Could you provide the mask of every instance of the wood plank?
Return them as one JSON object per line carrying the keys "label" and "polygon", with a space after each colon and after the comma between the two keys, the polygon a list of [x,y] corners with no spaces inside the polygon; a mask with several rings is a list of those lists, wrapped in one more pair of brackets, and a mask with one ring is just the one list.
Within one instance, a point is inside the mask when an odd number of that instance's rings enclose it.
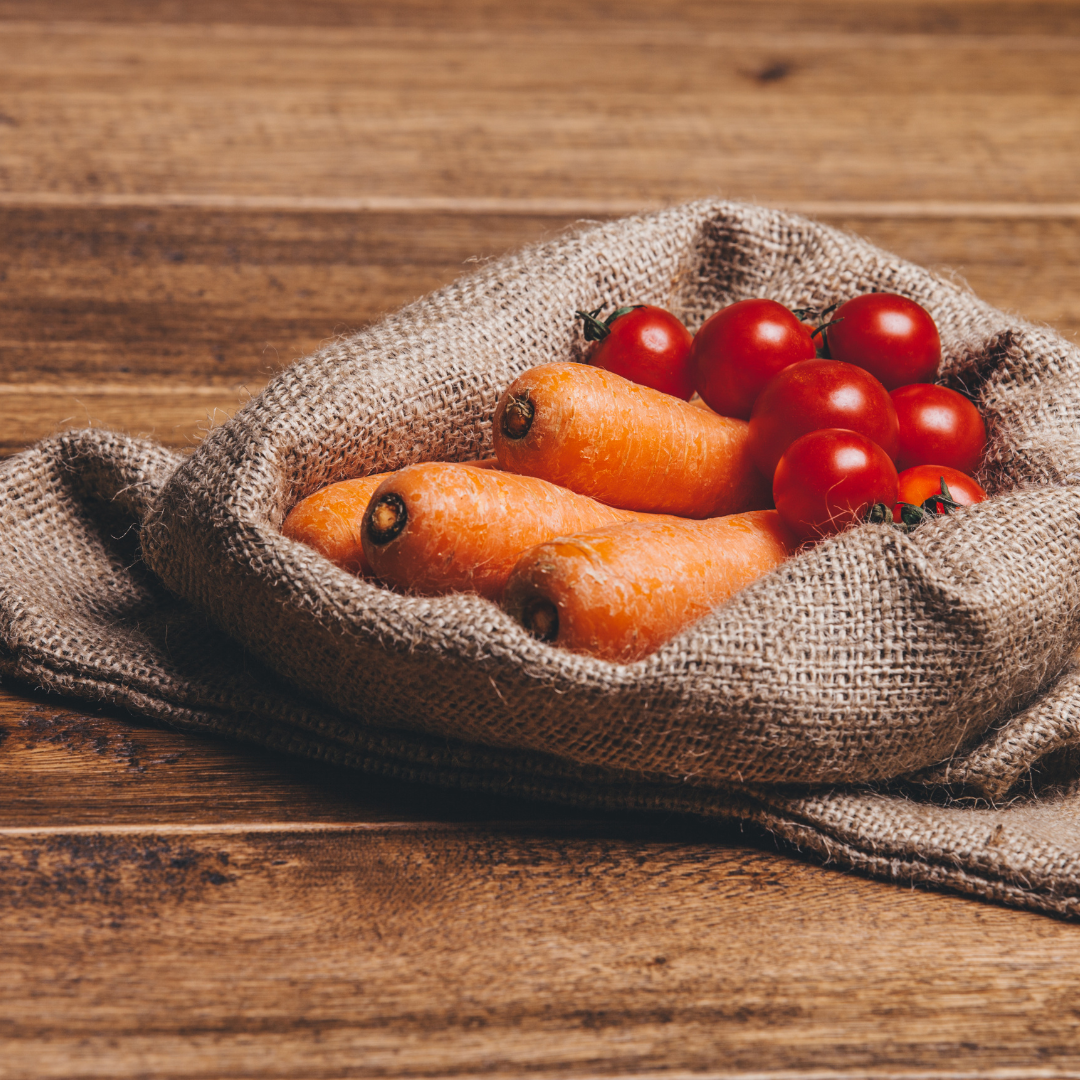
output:
{"label": "wood plank", "polygon": [[271,823],[281,829],[292,823],[419,821],[564,820],[571,813],[519,799],[467,794],[369,776],[220,739],[201,737],[152,726],[148,721],[106,709],[9,686],[0,690],[0,829],[29,828],[64,830],[90,827],[245,824]]}
{"label": "wood plank", "polygon": [[455,0],[452,5],[433,0],[399,0],[392,5],[370,0],[309,0],[301,6],[286,0],[231,0],[226,6],[215,0],[99,0],[88,6],[78,0],[0,0],[0,19],[177,25],[183,24],[305,27],[422,28],[426,30],[465,29],[503,33],[514,27],[565,27],[570,24],[611,31],[621,26],[644,27],[669,33],[699,33],[720,24],[733,31],[812,32],[827,27],[843,32],[864,32],[869,29],[885,34],[918,34],[950,39],[961,35],[1064,35],[1080,33],[1080,12],[1072,0],[877,0],[871,5],[862,0],[687,0],[659,4],[651,0],[621,0],[615,19],[608,5],[557,0],[492,5],[486,0]]}
{"label": "wood plank", "polygon": [[132,208],[100,209],[0,207],[0,275],[5,297],[0,309],[0,371],[3,383],[87,382],[96,378],[146,389],[148,378],[235,390],[241,384],[261,384],[269,374],[341,333],[347,333],[454,279],[484,260],[558,232],[571,220],[566,215],[249,212]]}
{"label": "wood plank", "polygon": [[141,390],[131,387],[98,388],[91,384],[23,387],[0,384],[0,404],[5,422],[0,433],[0,457],[17,452],[36,440],[70,429],[101,427],[155,440],[177,450],[192,450],[212,427],[224,422],[236,412],[243,399],[236,391],[214,389],[208,394],[200,387],[159,385],[155,388]]}
{"label": "wood plank", "polygon": [[[426,28],[421,32],[263,27],[258,34],[188,25],[8,23],[0,37],[0,94],[7,119],[0,127],[0,185],[12,191],[193,192],[530,196],[680,199],[719,192],[764,200],[835,198],[1071,199],[1076,197],[1080,36],[1043,36],[1021,47],[988,34],[929,49],[922,35],[898,40],[877,30],[871,39],[817,32],[776,37],[766,21],[758,23],[758,37],[733,37],[718,5],[708,34],[686,30],[676,42],[613,34],[599,50],[579,22],[537,29],[516,8],[522,31],[506,25],[477,33]],[[864,4],[864,29],[875,25]]]}
{"label": "wood plank", "polygon": [[590,834],[553,824],[537,827],[402,826],[271,832],[164,830],[0,835],[3,949],[0,953],[0,1023],[6,1076],[35,1078],[272,1076],[321,1077],[697,1075],[707,1077],[1043,1077],[1075,1075],[1080,1066],[1073,998],[1080,927],[961,899],[905,890],[702,839],[643,838],[603,825]]}
{"label": "wood plank", "polygon": [[[560,214],[208,211],[190,208],[0,208],[0,273],[7,301],[0,309],[0,405],[7,419],[0,443],[5,455],[66,426],[98,424],[148,435],[177,448],[192,448],[209,427],[224,420],[277,369],[338,333],[358,329],[493,256],[556,235],[574,219]],[[955,219],[854,214],[849,211],[820,217],[924,265],[963,277],[981,297],[1027,318],[1048,323],[1074,340],[1080,332],[1080,216],[1015,217],[1003,214]]]}
{"label": "wood plank", "polygon": [[[147,387],[147,377],[187,378],[191,384],[233,389],[241,382],[261,383],[269,373],[336,334],[357,329],[495,256],[555,236],[575,220],[566,214],[274,212],[131,208],[0,209],[0,272],[7,302],[0,310],[0,369],[7,384],[86,381],[100,376],[111,384]],[[949,219],[938,215],[858,213],[821,204],[816,216],[924,265],[960,275],[986,300],[1074,336],[1080,325],[1080,215],[1018,217],[1004,213]]]}

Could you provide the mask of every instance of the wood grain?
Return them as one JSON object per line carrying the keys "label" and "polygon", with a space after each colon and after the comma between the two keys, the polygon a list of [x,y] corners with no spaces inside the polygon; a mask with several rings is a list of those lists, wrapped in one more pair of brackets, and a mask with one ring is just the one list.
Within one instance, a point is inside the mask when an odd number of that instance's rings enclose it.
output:
{"label": "wood grain", "polygon": [[0,405],[5,421],[0,437],[0,456],[14,454],[34,441],[66,430],[96,427],[126,432],[137,437],[146,437],[181,451],[192,450],[211,428],[227,420],[242,403],[240,395],[230,391],[218,391],[208,396],[202,388],[159,386],[149,390],[132,392],[130,387],[114,389],[83,384],[74,386],[22,388],[0,385]]}
{"label": "wood grain", "polygon": [[0,360],[8,383],[96,379],[141,387],[154,378],[232,389],[242,383],[257,382],[336,335],[356,330],[477,266],[483,260],[561,231],[569,221],[565,215],[213,212],[194,209],[56,209],[0,208],[0,276],[6,301],[0,309]]}
{"label": "wood grain", "polygon": [[685,1075],[957,1077],[994,1070],[994,1076],[1073,1076],[1080,1063],[1071,998],[1079,927],[955,898],[905,891],[749,850],[699,841],[630,837],[617,826],[567,829],[553,823],[538,827],[418,826],[264,830],[0,833],[5,948],[0,956],[0,1019],[7,1077],[274,1076],[328,1077]]}
{"label": "wood grain", "polygon": [[0,19],[123,24],[184,25],[237,25],[246,27],[361,27],[365,29],[466,30],[500,33],[523,28],[580,28],[585,32],[633,29],[671,36],[699,33],[720,26],[729,31],[814,32],[827,27],[835,32],[926,35],[940,40],[965,36],[1075,36],[1080,34],[1080,13],[1072,0],[876,0],[872,5],[863,0],[624,0],[616,8],[599,0],[541,0],[528,4],[492,4],[487,0],[400,0],[392,5],[370,0],[309,0],[301,6],[286,0],[188,0],[98,0],[90,7],[77,0],[0,0]]}
{"label": "wood grain", "polygon": [[[676,200],[715,193],[765,200],[843,198],[1075,200],[1080,119],[1080,36],[1067,36],[1073,17],[1065,4],[1046,8],[1060,18],[1051,31],[1006,42],[993,33],[884,34],[874,6],[862,5],[859,25],[838,30],[831,5],[799,5],[798,29],[779,31],[771,16],[791,8],[766,6],[754,21],[746,4],[737,30],[720,4],[655,31],[657,20],[619,21],[598,49],[585,21],[523,18],[479,27],[478,10],[450,27],[423,5],[390,24],[300,28],[262,23],[259,28],[148,23],[11,21],[0,36],[0,186],[12,191],[304,193],[310,195],[586,196]],[[974,25],[972,5],[951,4],[942,23]]]}
{"label": "wood grain", "polygon": [[143,828],[175,825],[216,826],[226,823],[286,825],[290,823],[464,821],[567,819],[570,813],[524,800],[465,794],[413,783],[393,782],[218,739],[195,737],[153,726],[147,721],[83,703],[30,694],[10,687],[0,690],[0,829]]}
{"label": "wood grain", "polygon": [[1027,1075],[1030,1061],[1060,1076],[1079,1066],[1073,1014],[1052,1004],[1076,976],[1076,927],[963,899],[903,890],[809,866],[700,823],[606,815],[586,822],[523,802],[477,798],[379,781],[131,723],[106,713],[5,693],[0,698],[0,1028],[4,1077],[414,1076],[483,1075],[771,1075],[886,1076]]}
{"label": "wood grain", "polygon": [[[575,2],[288,0],[0,0],[0,455],[66,425],[96,421],[189,448],[283,365],[511,249],[553,236],[573,222],[709,193],[811,207],[816,215],[925,265],[959,275],[987,300],[1076,337],[1080,329],[1080,6],[1070,0],[770,0]],[[573,1077],[1049,1078],[1080,1075],[1076,1002],[1080,927],[963,899],[868,881],[797,861],[760,836],[684,820],[578,815],[517,800],[474,797],[370,778],[145,725],[134,719],[5,685],[0,701],[0,1078]]]}
{"label": "wood grain", "polygon": [[[0,453],[8,454],[63,427],[95,424],[147,435],[176,448],[192,448],[210,427],[225,420],[278,369],[340,333],[355,330],[508,250],[557,236],[575,220],[563,214],[210,211],[191,208],[12,208],[0,209],[0,274],[6,302],[0,306],[0,408],[8,420],[0,434]],[[990,303],[1051,326],[1075,341],[1080,328],[1080,216],[942,218],[938,215],[877,216],[850,212],[817,215],[921,264],[961,278]]]}

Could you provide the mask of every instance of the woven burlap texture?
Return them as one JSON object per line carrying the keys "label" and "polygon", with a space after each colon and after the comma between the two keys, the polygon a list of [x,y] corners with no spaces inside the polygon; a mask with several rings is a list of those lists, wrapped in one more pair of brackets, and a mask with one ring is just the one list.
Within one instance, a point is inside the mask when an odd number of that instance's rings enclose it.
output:
{"label": "woven burlap texture", "polygon": [[[183,461],[150,444],[101,433],[74,434],[42,444],[4,465],[1,595],[4,670],[49,687],[126,705],[171,723],[220,731],[382,772],[604,806],[657,806],[753,819],[828,858],[876,873],[956,887],[1012,903],[1070,912],[1080,893],[1068,750],[1076,740],[1072,656],[1080,642],[1078,565],[1080,355],[1064,339],[993,310],[960,287],[835,230],[789,215],[739,204],[702,202],[643,217],[580,228],[555,241],[507,258],[294,365]],[[490,418],[501,389],[528,366],[583,355],[572,312],[631,300],[668,305],[693,328],[724,302],[764,294],[792,306],[821,306],[871,289],[901,291],[928,307],[941,329],[945,352],[942,380],[972,392],[988,420],[992,443],[982,478],[995,499],[905,536],[886,526],[864,526],[792,560],[643,662],[616,666],[538,644],[491,604],[474,596],[417,599],[354,578],[279,534],[281,519],[298,498],[333,480],[424,460],[469,458],[490,451]],[[1005,808],[940,802],[956,794],[1001,798],[1019,784],[1037,789]],[[849,786],[898,780],[906,786],[872,793]]]}

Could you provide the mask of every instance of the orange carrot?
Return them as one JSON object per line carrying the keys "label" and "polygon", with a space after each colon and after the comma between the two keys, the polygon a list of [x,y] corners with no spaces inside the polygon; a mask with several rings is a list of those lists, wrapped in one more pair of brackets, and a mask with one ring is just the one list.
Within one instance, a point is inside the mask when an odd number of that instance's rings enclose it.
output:
{"label": "orange carrot", "polygon": [[639,519],[645,516],[610,507],[540,479],[461,465],[430,463],[407,467],[387,478],[372,498],[361,529],[364,552],[376,576],[384,583],[426,596],[468,590],[497,600],[520,552],[553,537],[623,521]]}
{"label": "orange carrot", "polygon": [[362,576],[371,572],[363,553],[360,535],[362,517],[373,493],[391,473],[381,473],[335,483],[310,495],[295,506],[282,524],[282,533],[287,537],[312,547],[342,569]]}
{"label": "orange carrot", "polygon": [[503,607],[536,637],[568,649],[619,662],[633,662],[649,654],[746,585],[771,570],[794,552],[797,544],[774,509],[697,521],[672,519],[616,525],[543,543],[522,553],[504,590]]}
{"label": "orange carrot", "polygon": [[532,368],[512,383],[499,401],[494,415],[494,446],[503,469],[548,480],[616,507],[700,518],[771,507],[771,488],[752,463],[747,448],[748,424],[742,420],[727,418],[601,369],[582,364],[560,363]]}
{"label": "orange carrot", "polygon": [[[363,576],[371,574],[371,568],[364,555],[361,540],[361,525],[364,513],[376,488],[393,473],[384,472],[331,484],[300,501],[287,516],[282,526],[282,533],[287,537],[310,546],[344,570]],[[495,458],[467,463],[479,468],[498,468]]]}

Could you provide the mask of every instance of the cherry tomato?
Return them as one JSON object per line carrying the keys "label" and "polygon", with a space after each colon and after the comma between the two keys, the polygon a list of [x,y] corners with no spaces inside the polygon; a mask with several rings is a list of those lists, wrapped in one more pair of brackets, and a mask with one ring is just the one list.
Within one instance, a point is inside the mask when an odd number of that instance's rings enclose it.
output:
{"label": "cherry tomato", "polygon": [[694,390],[689,359],[692,335],[675,315],[659,307],[642,305],[627,310],[605,323],[598,323],[594,313],[590,318],[607,331],[590,358],[590,363],[635,382],[686,400],[692,396]]}
{"label": "cherry tomato", "polygon": [[892,401],[882,385],[864,369],[833,360],[806,360],[786,368],[773,379],[757,399],[750,418],[748,447],[755,462],[765,477],[771,476],[784,452],[799,437],[820,428],[844,428],[861,433],[879,445],[889,457],[895,458],[898,448],[898,424]]}
{"label": "cherry tomato", "polygon": [[938,465],[922,464],[905,470],[898,476],[897,499],[893,515],[895,522],[901,522],[900,503],[906,503],[920,507],[925,500],[940,493],[942,477],[954,501],[963,506],[973,505],[986,499],[986,492],[975,480],[954,468]]}
{"label": "cherry tomato", "polygon": [[856,297],[841,305],[831,317],[836,321],[827,331],[829,354],[833,359],[853,364],[870,371],[889,391],[911,383],[928,382],[934,378],[941,359],[941,344],[937,328],[929,313],[917,303],[897,294],[872,293]]}
{"label": "cherry tomato", "polygon": [[724,416],[748,419],[755,400],[773,376],[791,364],[815,357],[816,351],[808,329],[786,308],[774,301],[766,299],[748,299],[731,304],[710,316],[695,335],[691,352],[691,363],[695,388],[710,408]]}
{"label": "cherry tomato", "polygon": [[827,428],[804,434],[790,445],[777,466],[772,484],[776,508],[784,522],[803,541],[831,535],[864,518],[871,506],[880,502],[889,507],[896,502],[897,474],[892,461],[882,448],[864,435],[850,430]]}
{"label": "cherry tomato", "polygon": [[967,398],[948,388],[931,384],[912,384],[893,390],[890,395],[897,413],[899,425],[899,452],[896,468],[904,470],[916,465],[931,464],[947,465],[966,474],[974,473],[980,463],[987,439],[985,424],[978,410]]}

